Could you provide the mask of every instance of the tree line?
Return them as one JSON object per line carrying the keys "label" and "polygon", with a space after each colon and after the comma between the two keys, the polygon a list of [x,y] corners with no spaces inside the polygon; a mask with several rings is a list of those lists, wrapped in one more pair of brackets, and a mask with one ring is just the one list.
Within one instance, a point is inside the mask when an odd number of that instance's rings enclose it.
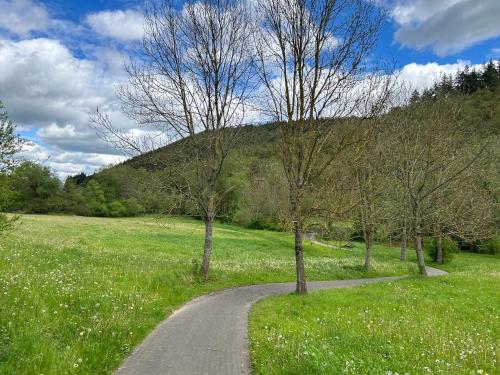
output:
{"label": "tree line", "polygon": [[439,95],[455,93],[456,94],[470,95],[480,90],[484,90],[495,91],[500,85],[500,61],[495,62],[491,60],[478,69],[474,68],[472,69],[467,66],[462,70],[458,70],[455,74],[444,74],[438,79],[434,83],[431,88],[427,88],[421,93],[415,90],[413,93],[413,99],[417,101],[420,97],[425,98],[430,98]]}

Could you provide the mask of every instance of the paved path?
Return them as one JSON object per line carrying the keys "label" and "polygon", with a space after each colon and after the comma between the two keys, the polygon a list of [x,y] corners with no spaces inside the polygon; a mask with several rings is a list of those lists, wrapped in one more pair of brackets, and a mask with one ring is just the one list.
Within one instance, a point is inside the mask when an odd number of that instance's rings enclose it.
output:
{"label": "paved path", "polygon": [[[200,297],[189,302],[160,324],[136,349],[117,371],[116,375],[226,375],[251,374],[249,362],[247,328],[249,311],[252,305],[259,300],[268,296],[294,292],[295,283],[275,283],[234,288]],[[367,279],[308,282],[309,290],[333,288],[341,288],[383,281],[398,280],[406,276],[399,277],[386,277]],[[428,276],[436,276],[446,274],[446,272],[428,267]]]}

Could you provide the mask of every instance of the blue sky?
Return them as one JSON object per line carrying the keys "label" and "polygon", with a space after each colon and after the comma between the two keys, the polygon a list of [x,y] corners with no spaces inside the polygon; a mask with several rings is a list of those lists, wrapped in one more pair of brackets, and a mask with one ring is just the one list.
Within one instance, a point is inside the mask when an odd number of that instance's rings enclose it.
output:
{"label": "blue sky", "polygon": [[[123,157],[99,140],[89,125],[88,114],[98,106],[109,112],[114,121],[132,133],[141,131],[122,115],[114,93],[115,85],[124,79],[123,64],[142,35],[142,1],[130,0],[83,1],[71,0],[0,0],[0,98],[5,104],[10,116],[24,136],[35,142],[26,152],[26,156],[47,163],[61,178],[84,171],[90,173],[102,165],[119,162]],[[391,58],[396,61],[402,77],[421,89],[429,85],[440,74],[453,72],[467,64],[481,64],[487,60],[500,58],[500,0],[370,0],[386,10],[388,16],[373,58]]]}
{"label": "blue sky", "polygon": [[[479,64],[490,58],[496,58],[500,57],[500,36],[485,39],[463,50],[443,55],[439,55],[432,50],[432,47],[422,48],[415,48],[404,46],[393,38],[399,27],[398,23],[393,20],[389,19],[382,32],[380,38],[380,42],[376,52],[378,56],[385,57],[395,57],[400,66],[413,62],[423,64],[430,62],[436,62],[440,64],[445,64],[454,63],[458,60],[464,60],[469,61],[473,64]],[[59,0],[52,0],[50,1],[40,1],[48,10],[52,16],[74,22],[76,24],[81,24],[89,14],[106,11],[127,10],[132,9],[140,11],[144,1],[130,0],[101,0],[97,1]],[[446,4],[446,0],[431,0],[436,3],[441,1]],[[405,1],[409,4],[414,3],[418,3],[418,1]],[[480,4],[481,0],[476,0],[470,4],[476,3]],[[500,24],[500,14],[497,14],[497,19]],[[467,33],[468,29],[464,29],[462,33]],[[423,7],[426,6],[425,2],[421,2]],[[456,36],[460,39],[460,33]]]}

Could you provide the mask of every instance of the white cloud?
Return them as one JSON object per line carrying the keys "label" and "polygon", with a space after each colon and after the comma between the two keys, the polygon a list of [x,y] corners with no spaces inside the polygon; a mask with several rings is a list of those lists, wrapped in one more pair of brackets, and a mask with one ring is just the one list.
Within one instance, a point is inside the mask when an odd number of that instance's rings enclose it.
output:
{"label": "white cloud", "polygon": [[432,86],[434,82],[440,78],[445,74],[447,75],[451,74],[453,75],[459,70],[463,70],[468,63],[467,61],[460,61],[460,60],[453,64],[445,64],[441,65],[435,62],[424,64],[411,63],[404,66],[399,72],[399,79],[411,85],[415,89],[421,91]]}
{"label": "white cloud", "polygon": [[[119,74],[110,73],[110,63],[105,58],[92,60],[75,57],[72,52],[57,40],[41,38],[16,42],[0,39],[0,87],[1,99],[6,105],[10,118],[23,130],[36,135],[36,144],[30,147],[24,154],[25,158],[45,162],[59,174],[60,178],[83,171],[90,173],[103,165],[116,162],[124,158],[118,152],[99,139],[89,124],[89,113],[94,112],[97,106],[111,115],[114,123],[129,129],[135,126],[119,113],[119,105],[116,100],[114,90]],[[113,53],[114,61],[119,58]]]}
{"label": "white cloud", "polygon": [[434,15],[446,11],[447,9],[464,0],[442,0],[438,1],[432,0],[397,0],[395,4],[393,4],[390,13],[393,19],[400,25],[407,25],[426,21],[427,20]]}
{"label": "white cloud", "polygon": [[[97,142],[89,125],[89,113],[94,112],[98,106],[110,113],[113,119],[126,127],[133,127],[132,123],[119,113],[119,105],[116,101],[114,87],[117,82],[116,76],[110,74],[106,64],[96,60],[78,59],[63,45],[58,41],[49,39],[32,39],[18,42],[0,40],[0,91],[12,120],[24,129],[42,128],[38,135],[52,145],[63,149],[84,150],[88,152],[94,149],[104,150],[104,144]],[[62,134],[55,138],[55,133]]]}
{"label": "white cloud", "polygon": [[125,41],[139,40],[143,37],[144,31],[143,27],[144,21],[144,17],[141,12],[129,9],[124,11],[120,10],[114,11],[105,11],[91,14],[86,17],[86,21],[95,32],[104,36]]}
{"label": "white cloud", "polygon": [[22,124],[29,124],[35,126],[40,126],[50,122],[66,123],[73,122],[82,122],[87,120],[87,111],[103,103],[113,95],[113,89],[105,75],[94,63],[88,60],[75,58],[69,50],[58,41],[49,39],[33,39],[17,42],[0,40],[0,90],[14,120]]}
{"label": "white cloud", "polygon": [[406,0],[382,1],[390,10],[391,17],[399,27],[395,34],[396,41],[405,46],[418,49],[431,48],[436,54],[443,56],[458,52],[483,41],[500,35],[500,0],[494,0]]}
{"label": "white cloud", "polygon": [[33,142],[31,145],[27,146],[20,156],[27,160],[33,160],[48,166],[54,171],[62,181],[67,177],[82,172],[90,174],[104,165],[109,165],[116,164],[124,160],[124,156],[94,153],[74,152],[54,150]]}
{"label": "white cloud", "polygon": [[488,53],[488,58],[492,59],[499,58],[500,58],[500,48],[492,48],[490,51],[489,55]]}
{"label": "white cloud", "polygon": [[[410,63],[401,68],[398,72],[398,78],[408,84],[413,88],[421,92],[425,89],[432,87],[435,81],[439,79],[444,75],[455,75],[456,71],[463,70],[467,65],[471,71],[472,70],[480,71],[484,68],[483,64],[472,64],[468,61],[459,60],[455,63],[451,64],[439,64],[434,62],[423,64]],[[496,63],[499,61],[492,60]]]}
{"label": "white cloud", "polygon": [[129,61],[129,57],[125,53],[111,47],[107,46],[108,47],[96,47],[92,53],[95,58],[101,65],[102,69],[112,76],[116,78],[117,77],[126,78],[126,73],[124,69],[125,63]]}
{"label": "white cloud", "polygon": [[53,123],[36,131],[37,138],[45,144],[50,145],[59,150],[87,152],[88,153],[96,153],[115,154],[120,153],[119,150],[114,149],[99,139],[97,139],[95,131],[89,125],[77,127],[75,125],[69,124],[62,126]]}
{"label": "white cloud", "polygon": [[49,26],[50,22],[48,13],[44,6],[30,0],[0,0],[0,29],[4,29],[14,34],[21,36],[27,36],[33,31],[45,30]]}

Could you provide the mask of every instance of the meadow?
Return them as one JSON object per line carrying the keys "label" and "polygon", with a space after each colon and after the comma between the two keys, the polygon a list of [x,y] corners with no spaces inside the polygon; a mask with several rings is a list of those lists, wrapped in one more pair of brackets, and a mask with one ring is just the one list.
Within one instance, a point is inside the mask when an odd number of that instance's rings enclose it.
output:
{"label": "meadow", "polygon": [[[87,218],[71,216],[45,216],[23,215],[15,230],[0,237],[0,374],[110,374],[142,339],[162,320],[178,307],[195,296],[232,286],[294,280],[293,237],[286,233],[249,230],[234,226],[217,224],[214,234],[214,248],[211,278],[206,282],[199,279],[197,273],[201,257],[204,229],[202,222],[186,219],[144,217],[121,219]],[[351,250],[335,250],[306,242],[305,249],[307,277],[312,280],[370,277],[383,275],[414,274],[416,269],[412,262],[399,263],[397,249],[377,246],[374,253],[373,271],[364,272],[362,244]]]}
{"label": "meadow", "polygon": [[314,292],[305,297],[291,295],[268,298],[254,305],[250,319],[251,357],[255,375],[288,374],[371,374],[402,375],[406,374],[493,375],[500,374],[500,257],[463,253],[456,255],[451,263],[440,267],[449,271],[450,275],[433,278],[414,277],[396,282],[375,284],[349,289]]}

